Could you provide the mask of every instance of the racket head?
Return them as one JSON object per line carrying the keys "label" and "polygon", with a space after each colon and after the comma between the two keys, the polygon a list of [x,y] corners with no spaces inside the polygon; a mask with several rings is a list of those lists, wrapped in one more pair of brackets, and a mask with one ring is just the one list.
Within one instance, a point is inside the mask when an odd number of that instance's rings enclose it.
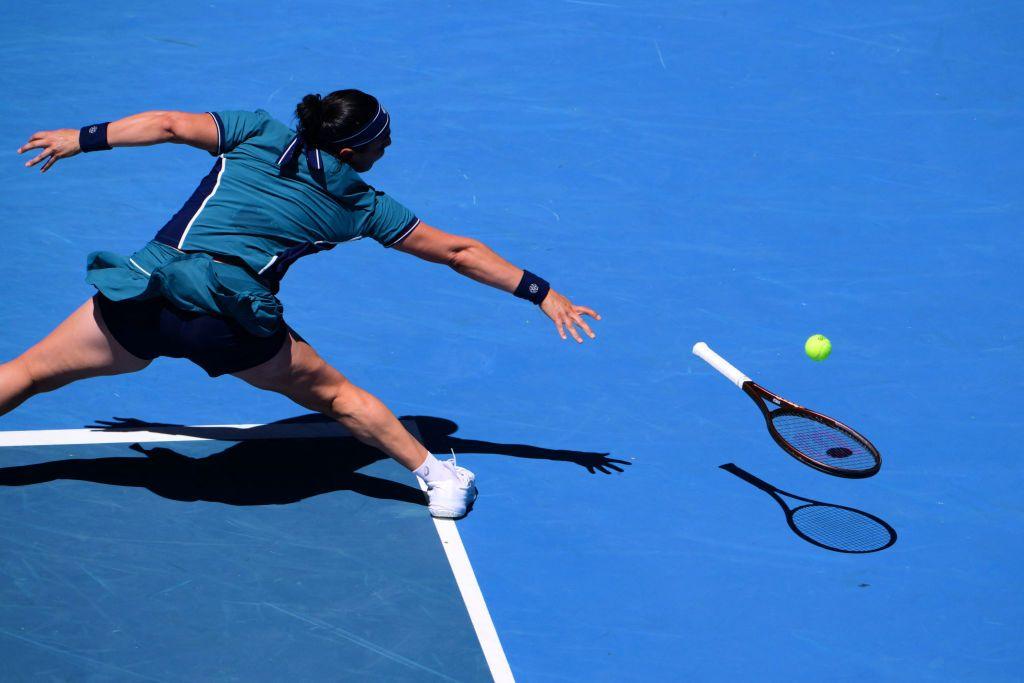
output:
{"label": "racket head", "polygon": [[841,422],[783,399],[753,382],[746,382],[742,389],[754,399],[761,409],[772,437],[786,452],[805,464],[825,473],[845,478],[867,478],[877,473],[881,466],[880,454],[867,438]]}
{"label": "racket head", "polygon": [[793,508],[787,508],[787,521],[791,529],[805,541],[825,549],[837,552],[859,554],[881,551],[893,545],[897,538],[896,531],[885,521],[871,514],[851,508],[827,503],[813,502]]}

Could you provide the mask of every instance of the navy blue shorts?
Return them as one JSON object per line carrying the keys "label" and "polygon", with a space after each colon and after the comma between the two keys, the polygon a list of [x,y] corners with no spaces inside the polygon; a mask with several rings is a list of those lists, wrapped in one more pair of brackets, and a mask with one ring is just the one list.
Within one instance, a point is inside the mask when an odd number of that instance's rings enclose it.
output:
{"label": "navy blue shorts", "polygon": [[285,324],[274,334],[266,338],[254,335],[232,320],[215,316],[182,311],[160,297],[148,300],[115,302],[98,293],[94,297],[94,302],[113,337],[131,354],[141,359],[150,360],[163,356],[188,359],[200,366],[212,377],[247,370],[270,360],[282,347],[287,340],[290,331]]}

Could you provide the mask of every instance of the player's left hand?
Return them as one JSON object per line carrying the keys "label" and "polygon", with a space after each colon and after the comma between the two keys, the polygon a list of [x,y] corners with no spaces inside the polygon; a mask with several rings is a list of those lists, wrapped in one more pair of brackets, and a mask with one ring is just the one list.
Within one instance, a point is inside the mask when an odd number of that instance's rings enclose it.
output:
{"label": "player's left hand", "polygon": [[32,149],[40,149],[44,150],[31,160],[25,163],[26,168],[34,166],[45,161],[40,171],[45,172],[55,164],[58,159],[67,158],[77,155],[81,150],[79,143],[79,129],[59,129],[48,131],[40,131],[33,134],[27,143],[18,149],[18,155]]}
{"label": "player's left hand", "polygon": [[566,297],[551,289],[541,304],[541,309],[554,323],[562,339],[567,339],[567,330],[576,342],[582,343],[583,339],[576,328],[577,324],[589,338],[594,339],[596,335],[585,321],[582,316],[587,315],[597,320],[601,320],[601,316],[589,307],[575,305]]}

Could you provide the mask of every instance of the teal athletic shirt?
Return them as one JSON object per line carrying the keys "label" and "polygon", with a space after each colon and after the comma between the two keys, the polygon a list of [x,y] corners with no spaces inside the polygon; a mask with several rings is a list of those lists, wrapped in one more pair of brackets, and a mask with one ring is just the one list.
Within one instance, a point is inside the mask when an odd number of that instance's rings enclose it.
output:
{"label": "teal athletic shirt", "polygon": [[305,150],[297,133],[262,110],[211,112],[219,133],[217,161],[191,197],[146,247],[127,258],[106,251],[89,254],[87,280],[113,301],[163,296],[182,309],[232,317],[256,334],[272,334],[280,324],[282,307],[274,295],[287,269],[300,257],[335,247],[339,243],[369,237],[390,248],[410,234],[419,223],[415,215],[396,200],[366,184],[349,165],[316,149]]}
{"label": "teal athletic shirt", "polygon": [[388,247],[398,242],[416,226],[416,217],[397,201],[367,185],[350,166],[329,155],[316,152],[323,172],[311,168],[304,154],[294,154],[283,162],[284,153],[297,145],[295,132],[260,109],[255,112],[233,111],[210,113],[217,123],[220,137],[217,163],[185,205],[159,233],[156,240],[184,251],[195,251],[239,257],[256,273],[283,272],[295,259],[294,252],[310,253],[344,242],[369,236]]}

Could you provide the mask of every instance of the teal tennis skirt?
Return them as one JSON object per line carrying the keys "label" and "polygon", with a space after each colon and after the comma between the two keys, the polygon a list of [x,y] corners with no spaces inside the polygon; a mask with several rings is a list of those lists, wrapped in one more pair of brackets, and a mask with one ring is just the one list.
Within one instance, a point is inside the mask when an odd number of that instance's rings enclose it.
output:
{"label": "teal tennis skirt", "polygon": [[131,355],[148,360],[163,356],[190,359],[213,377],[252,368],[271,359],[287,341],[291,332],[283,320],[283,308],[271,287],[241,265],[203,253],[187,253],[156,242],[151,242],[128,258],[108,251],[89,254],[86,279],[99,290],[94,301],[112,335]]}
{"label": "teal tennis skirt", "polygon": [[87,282],[93,285],[109,300],[115,302],[163,298],[182,311],[218,316],[232,320],[256,336],[271,336],[284,327],[282,306],[270,284],[263,281],[243,266],[224,260],[230,258],[202,253],[187,253],[157,242],[151,242],[128,258],[109,252],[93,252],[87,259]]}

